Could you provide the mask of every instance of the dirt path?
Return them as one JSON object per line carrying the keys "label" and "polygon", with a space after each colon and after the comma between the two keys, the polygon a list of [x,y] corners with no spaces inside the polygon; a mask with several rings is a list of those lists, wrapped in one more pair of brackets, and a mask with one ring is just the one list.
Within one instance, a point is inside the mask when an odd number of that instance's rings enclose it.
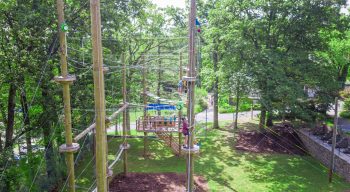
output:
{"label": "dirt path", "polygon": [[[186,177],[184,174],[170,173],[129,173],[127,177],[121,176],[123,175],[118,175],[111,181],[110,186],[110,191],[113,192],[131,191],[144,192],[181,192],[186,191],[185,184],[186,186]],[[207,183],[204,178],[199,176],[195,176],[196,192],[204,192],[209,191]]]}

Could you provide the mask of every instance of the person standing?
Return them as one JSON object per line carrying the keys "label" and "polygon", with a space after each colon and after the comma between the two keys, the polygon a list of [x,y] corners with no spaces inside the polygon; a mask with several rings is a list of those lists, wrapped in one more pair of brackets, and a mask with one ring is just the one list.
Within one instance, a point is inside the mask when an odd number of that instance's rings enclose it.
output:
{"label": "person standing", "polygon": [[182,120],[182,132],[184,136],[185,137],[183,146],[184,148],[188,148],[188,140],[189,132],[188,123],[186,119],[186,118],[183,117]]}

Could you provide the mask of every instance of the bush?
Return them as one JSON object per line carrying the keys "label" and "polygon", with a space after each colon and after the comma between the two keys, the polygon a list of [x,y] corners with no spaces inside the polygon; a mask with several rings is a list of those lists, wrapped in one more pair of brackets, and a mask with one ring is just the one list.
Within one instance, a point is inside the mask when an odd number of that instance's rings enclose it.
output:
{"label": "bush", "polygon": [[346,98],[348,99],[345,99],[343,109],[344,107],[344,111],[340,112],[340,117],[346,118],[350,119],[350,98]]}
{"label": "bush", "polygon": [[[220,98],[218,104],[219,102],[219,113],[231,113],[235,112],[235,106],[233,106],[229,105],[229,101],[228,97],[223,97],[225,98]],[[248,98],[244,97],[240,99],[239,108],[239,112],[250,111],[251,109],[252,100]],[[253,109],[259,109],[260,107],[260,105],[255,104],[253,107]],[[234,100],[236,99],[234,98],[233,98]]]}
{"label": "bush", "polygon": [[345,118],[346,118],[350,119],[350,111],[343,111],[341,112],[340,113],[340,117]]}
{"label": "bush", "polygon": [[195,108],[195,112],[196,114],[201,112],[207,109],[208,107],[208,105],[207,100],[208,100],[207,96],[208,94],[206,90],[205,89],[197,88],[195,91],[195,102],[196,100]]}

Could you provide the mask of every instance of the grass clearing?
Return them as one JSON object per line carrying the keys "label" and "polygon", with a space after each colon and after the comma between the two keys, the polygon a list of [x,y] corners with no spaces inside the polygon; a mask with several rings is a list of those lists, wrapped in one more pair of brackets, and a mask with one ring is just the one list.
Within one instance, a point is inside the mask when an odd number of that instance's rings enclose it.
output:
{"label": "grass clearing", "polygon": [[[328,178],[327,169],[312,157],[308,156],[303,156],[276,154],[260,154],[238,151],[234,149],[234,132],[222,130],[208,130],[207,137],[202,137],[201,142],[201,154],[195,161],[195,174],[204,176],[207,180],[211,191],[241,191],[245,192],[268,191],[278,191],[315,192],[344,191],[350,188],[350,184],[345,182],[342,178],[336,177],[333,184],[328,184]],[[152,155],[152,159],[145,159],[142,157],[143,149],[143,139],[129,139],[131,147],[128,153],[128,166],[130,172],[169,172],[184,173],[186,168],[185,159],[174,156],[169,149],[163,146],[161,141],[154,139],[150,139],[150,151]],[[91,164],[77,181],[77,186],[83,187],[77,191],[85,191],[93,183],[92,176],[94,172],[93,163]],[[109,160],[113,161],[115,153],[119,150],[120,139],[112,139],[109,143]],[[75,171],[78,176],[88,163],[92,156],[86,156],[85,161],[81,163]],[[122,160],[114,168],[114,173],[118,173],[122,171]]]}

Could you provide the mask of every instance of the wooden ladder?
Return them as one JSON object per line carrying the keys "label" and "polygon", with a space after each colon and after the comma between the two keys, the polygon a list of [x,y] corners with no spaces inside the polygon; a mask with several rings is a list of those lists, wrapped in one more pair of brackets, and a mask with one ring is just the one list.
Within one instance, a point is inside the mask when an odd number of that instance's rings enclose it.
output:
{"label": "wooden ladder", "polygon": [[156,135],[165,142],[165,145],[169,147],[172,151],[174,154],[179,155],[180,155],[179,148],[178,138],[174,137],[172,137],[169,133],[163,132],[156,132]]}

